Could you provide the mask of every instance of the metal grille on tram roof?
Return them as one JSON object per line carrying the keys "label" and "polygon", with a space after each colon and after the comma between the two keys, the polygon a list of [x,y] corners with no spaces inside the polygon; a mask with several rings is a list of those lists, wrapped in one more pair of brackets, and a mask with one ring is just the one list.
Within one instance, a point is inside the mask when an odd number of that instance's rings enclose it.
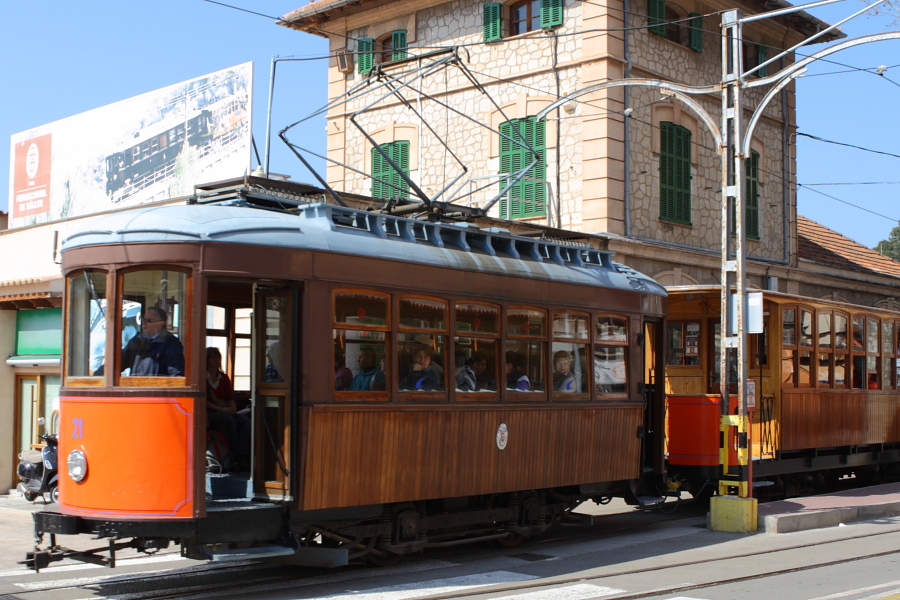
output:
{"label": "metal grille on tram roof", "polygon": [[624,268],[611,260],[612,253],[587,247],[511,235],[507,230],[498,228],[482,229],[468,222],[429,222],[326,204],[307,204],[288,212],[259,209],[237,201],[216,204],[159,206],[131,209],[98,217],[90,221],[87,229],[72,234],[63,242],[63,251],[87,245],[137,242],[192,242],[203,241],[301,248],[377,257],[490,272],[522,275],[535,278],[577,282],[607,287],[636,289],[632,281],[636,276],[647,282],[640,291],[665,295],[664,288],[651,279]]}

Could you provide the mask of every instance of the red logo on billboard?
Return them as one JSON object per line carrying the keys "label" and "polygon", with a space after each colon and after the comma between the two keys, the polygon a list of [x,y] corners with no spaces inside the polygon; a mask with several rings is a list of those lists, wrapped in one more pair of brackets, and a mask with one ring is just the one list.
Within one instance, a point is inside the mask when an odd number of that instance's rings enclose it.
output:
{"label": "red logo on billboard", "polygon": [[13,196],[10,208],[11,216],[14,218],[49,212],[50,208],[51,141],[51,133],[24,141],[16,143],[14,151],[14,177]]}

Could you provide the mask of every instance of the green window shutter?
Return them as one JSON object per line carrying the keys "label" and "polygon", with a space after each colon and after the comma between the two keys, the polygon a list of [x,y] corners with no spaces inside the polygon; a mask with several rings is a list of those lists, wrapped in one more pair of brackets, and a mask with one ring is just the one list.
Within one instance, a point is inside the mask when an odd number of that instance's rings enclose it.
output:
{"label": "green window shutter", "polygon": [[760,154],[755,151],[751,151],[751,156],[746,160],[745,167],[746,184],[745,189],[745,221],[744,225],[746,237],[754,239],[760,239],[759,220],[759,162]]}
{"label": "green window shutter", "polygon": [[540,15],[540,28],[548,28],[563,25],[563,0],[541,0]]}
{"label": "green window shutter", "polygon": [[[409,187],[407,183],[375,147],[371,149],[372,166],[372,197],[383,199],[391,198],[397,196],[406,198],[409,194]],[[409,141],[398,141],[380,146],[391,159],[400,167],[404,174],[409,175]]]}
{"label": "green window shutter", "polygon": [[[531,146],[539,157],[539,161],[524,176],[528,181],[519,180],[508,192],[508,198],[502,199],[500,208],[501,218],[510,219],[529,217],[545,216],[547,198],[545,181],[546,177],[546,121],[537,121],[534,117],[516,119],[500,124],[500,174],[514,174],[533,162],[534,154],[524,145]],[[501,178],[500,183],[501,189],[506,188],[509,178]]]}
{"label": "green window shutter", "polygon": [[490,3],[484,5],[483,21],[484,31],[484,42],[500,40],[502,38],[501,23],[501,13],[502,5],[499,3]]}
{"label": "green window shutter", "polygon": [[702,52],[703,48],[703,16],[696,13],[690,13],[690,40],[689,47],[696,52]]}
{"label": "green window shutter", "polygon": [[62,308],[43,308],[31,310],[19,310],[16,314],[16,355],[56,355],[61,354],[62,346]]}
{"label": "green window shutter", "polygon": [[665,27],[665,0],[648,0],[648,23],[650,32],[656,35],[665,36],[666,32]]}
{"label": "green window shutter", "polygon": [[401,60],[407,58],[407,30],[397,30],[392,33],[392,53],[391,60]]}
{"label": "green window shutter", "polygon": [[660,219],[688,225],[691,225],[691,181],[690,168],[691,134],[689,130],[670,122],[662,122],[660,126],[661,134],[660,163]]}
{"label": "green window shutter", "polygon": [[[768,58],[768,47],[763,45],[756,45],[757,61],[757,65],[764,63]],[[768,67],[763,68],[758,70],[757,73],[758,76],[763,77],[767,75]]]}
{"label": "green window shutter", "polygon": [[374,46],[374,40],[371,38],[360,38],[357,43],[357,48],[358,56],[357,61],[358,73],[363,74],[367,74],[372,70],[374,63],[374,58],[373,54]]}

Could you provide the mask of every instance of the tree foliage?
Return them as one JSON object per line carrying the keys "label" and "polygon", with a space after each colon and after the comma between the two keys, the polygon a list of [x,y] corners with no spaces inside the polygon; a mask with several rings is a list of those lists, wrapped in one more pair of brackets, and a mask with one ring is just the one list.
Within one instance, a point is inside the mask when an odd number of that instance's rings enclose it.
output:
{"label": "tree foliage", "polygon": [[873,249],[884,255],[893,259],[900,259],[900,225],[892,229],[887,239],[879,242]]}

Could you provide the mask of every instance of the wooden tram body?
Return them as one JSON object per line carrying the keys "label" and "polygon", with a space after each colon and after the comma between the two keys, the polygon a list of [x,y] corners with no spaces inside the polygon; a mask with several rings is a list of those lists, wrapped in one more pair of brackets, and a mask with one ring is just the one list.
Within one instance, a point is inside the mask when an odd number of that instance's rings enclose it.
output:
{"label": "wooden tram body", "polygon": [[[28,563],[38,568],[66,556],[113,565],[116,548],[147,550],[179,542],[186,557],[218,559],[276,556],[299,563],[340,565],[359,555],[382,561],[429,546],[493,539],[508,543],[576,518],[568,513],[583,501],[634,495],[642,476],[661,480],[664,470],[662,436],[648,433],[664,428],[662,382],[645,386],[649,372],[661,372],[665,290],[650,279],[612,261],[609,253],[459,224],[417,221],[326,205],[302,205],[290,211],[263,210],[240,203],[139,208],[101,218],[65,243],[62,263],[67,278],[66,333],[59,450],[62,464],[77,451],[86,462],[80,482],[63,473],[58,513],[38,512],[36,534],[52,533],[51,548],[29,554]],[[206,397],[205,348],[214,336],[223,341],[230,372],[246,361],[253,427],[251,472],[247,475],[210,475],[205,472]],[[132,315],[157,305],[167,312],[169,329],[185,347],[183,373],[133,375],[120,348],[136,330]],[[382,363],[383,389],[335,390],[335,355],[362,356],[364,347],[373,349]],[[443,385],[435,389],[404,389],[413,350],[425,345],[443,371]],[[55,534],[92,533],[108,540],[111,557],[70,552],[56,545]],[[456,372],[475,359],[487,364],[486,383],[464,391],[454,383]],[[575,365],[568,392],[557,392],[552,374],[561,349]],[[508,349],[529,381],[525,389],[508,389],[505,369]],[[221,323],[212,324],[212,306],[225,312]],[[244,315],[253,326],[237,327],[237,316]]]}
{"label": "wooden tram body", "polygon": [[[758,488],[757,494],[796,495],[826,481],[852,474],[858,477],[894,476],[900,459],[900,381],[898,377],[900,314],[894,311],[766,291],[763,295],[764,333],[750,335],[749,377],[756,382],[755,406],[751,410],[752,476]],[[686,487],[696,489],[707,481],[716,481],[721,470],[719,452],[720,378],[717,340],[720,321],[720,288],[696,286],[669,289],[667,324],[667,364],[666,368],[668,476],[684,478]],[[734,414],[737,400],[731,399],[730,411]],[[736,453],[731,451],[730,465],[736,464]]]}

